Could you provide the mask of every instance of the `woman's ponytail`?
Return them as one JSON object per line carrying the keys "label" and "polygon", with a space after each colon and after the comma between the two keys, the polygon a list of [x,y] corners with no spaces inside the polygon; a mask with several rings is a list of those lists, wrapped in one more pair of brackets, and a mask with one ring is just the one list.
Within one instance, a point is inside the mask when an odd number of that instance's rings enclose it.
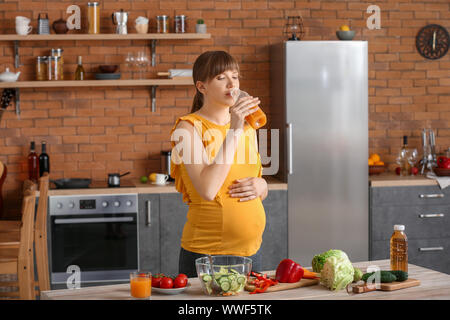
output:
{"label": "woman's ponytail", "polygon": [[192,106],[191,113],[193,113],[199,110],[203,105],[204,100],[203,95],[202,93],[197,90],[196,89],[196,93],[194,97]]}

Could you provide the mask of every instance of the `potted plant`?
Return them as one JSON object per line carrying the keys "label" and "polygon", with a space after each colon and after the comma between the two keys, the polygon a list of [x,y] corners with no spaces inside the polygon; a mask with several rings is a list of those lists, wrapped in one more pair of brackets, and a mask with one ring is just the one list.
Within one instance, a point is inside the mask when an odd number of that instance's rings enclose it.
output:
{"label": "potted plant", "polygon": [[203,19],[199,19],[197,20],[196,29],[196,33],[203,33],[203,34],[207,32],[206,24],[204,24],[204,20]]}

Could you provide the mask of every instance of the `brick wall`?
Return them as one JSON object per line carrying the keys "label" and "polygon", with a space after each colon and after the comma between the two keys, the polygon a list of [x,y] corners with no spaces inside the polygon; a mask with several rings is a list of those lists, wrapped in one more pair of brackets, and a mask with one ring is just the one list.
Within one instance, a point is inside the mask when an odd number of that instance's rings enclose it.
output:
{"label": "brick wall", "polygon": [[[435,23],[450,28],[449,0],[418,1],[414,0],[356,1],[279,1],[273,0],[251,1],[204,1],[170,0],[123,1],[103,0],[101,4],[101,33],[112,33],[114,29],[110,20],[111,12],[122,9],[130,12],[129,32],[134,32],[134,19],[141,14],[149,17],[154,27],[156,14],[186,14],[189,18],[188,32],[193,32],[196,18],[204,18],[212,38],[207,40],[181,41],[159,41],[157,48],[157,66],[147,68],[146,76],[155,77],[157,71],[164,71],[170,68],[189,68],[199,53],[208,50],[227,50],[240,61],[243,79],[240,86],[255,95],[261,96],[263,109],[270,115],[269,44],[283,40],[282,32],[286,16],[300,13],[305,21],[305,40],[336,40],[335,32],[341,24],[347,24],[357,32],[354,40],[367,40],[369,44],[369,140],[370,152],[377,152],[392,168],[403,135],[408,135],[412,146],[420,146],[420,133],[423,128],[433,128],[437,135],[438,152],[450,146],[450,54],[437,61],[424,60],[415,50],[415,37],[419,29],[426,24]],[[94,179],[106,179],[107,173],[130,170],[134,178],[160,169],[160,151],[169,148],[169,132],[177,116],[189,112],[194,89],[184,87],[166,87],[157,89],[157,112],[151,113],[149,89],[122,87],[118,88],[93,88],[21,89],[21,118],[17,119],[11,105],[0,124],[0,160],[6,163],[9,172],[4,191],[7,210],[18,210],[21,183],[27,176],[26,158],[31,140],[35,140],[39,146],[42,139],[48,141],[52,177],[90,177]],[[81,55],[89,77],[93,76],[99,64],[119,63],[123,78],[133,77],[123,62],[126,54],[143,50],[150,55],[149,43],[145,41],[51,41],[45,42],[21,42],[21,80],[33,80],[35,56],[48,54],[49,49],[57,47],[64,49],[65,79],[71,79],[76,66],[76,56]],[[51,23],[60,18],[67,19],[66,8],[72,4],[78,4],[82,9],[83,28],[87,1],[29,1],[5,0],[0,3],[0,33],[14,33],[14,16],[21,15],[30,17],[35,31],[39,12],[48,12]],[[377,4],[381,10],[381,30],[369,30],[366,26],[367,6]],[[7,66],[14,70],[12,42],[0,42],[0,72]]]}

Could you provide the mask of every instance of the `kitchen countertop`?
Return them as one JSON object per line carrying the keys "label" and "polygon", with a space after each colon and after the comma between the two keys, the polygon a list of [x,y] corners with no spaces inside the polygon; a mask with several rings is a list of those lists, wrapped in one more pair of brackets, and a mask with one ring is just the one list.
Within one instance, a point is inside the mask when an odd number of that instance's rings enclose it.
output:
{"label": "kitchen countertop", "polygon": [[[127,180],[121,179],[122,183],[129,182],[125,185],[133,185],[136,187],[107,188],[109,187],[101,188],[70,189],[50,189],[48,193],[49,196],[62,195],[77,195],[100,194],[123,194],[132,193],[145,194],[156,193],[154,194],[163,193],[178,193],[173,182],[170,182],[165,185],[155,185],[149,182],[147,183],[142,183],[138,180]],[[287,183],[284,183],[272,177],[263,177],[267,180],[269,190],[287,190]]]}
{"label": "kitchen countertop", "polygon": [[[168,295],[153,293],[151,299],[154,300],[208,300],[212,299],[235,300],[368,300],[393,300],[442,299],[446,300],[450,299],[450,275],[442,273],[425,268],[409,264],[409,277],[413,279],[417,279],[421,282],[420,286],[403,289],[396,291],[376,291],[360,294],[348,294],[345,289],[338,292],[333,292],[320,285],[313,286],[268,293],[251,295],[247,292],[241,292],[238,296],[220,297],[214,297],[205,295],[202,291],[200,282],[198,278],[189,278],[191,286],[182,293],[175,295]],[[129,283],[122,284],[93,287],[47,291],[41,292],[41,300],[128,300],[132,299],[130,295]],[[390,260],[379,260],[377,261],[370,261],[353,263],[354,266],[359,268],[364,272],[369,265],[377,265],[383,270],[390,270]]]}
{"label": "kitchen countertop", "polygon": [[385,187],[408,186],[434,186],[438,185],[437,180],[427,178],[425,175],[407,176],[400,176],[393,173],[384,173],[382,174],[369,176],[369,182],[370,186],[375,187]]}

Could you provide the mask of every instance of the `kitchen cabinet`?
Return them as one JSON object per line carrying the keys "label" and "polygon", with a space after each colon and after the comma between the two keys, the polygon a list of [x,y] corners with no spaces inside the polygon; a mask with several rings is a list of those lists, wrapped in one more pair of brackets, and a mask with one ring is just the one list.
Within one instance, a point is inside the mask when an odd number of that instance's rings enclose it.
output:
{"label": "kitchen cabinet", "polygon": [[164,194],[160,194],[160,230],[161,272],[168,274],[174,275],[178,274],[179,259],[182,231],[185,223],[188,210],[188,206],[182,200],[182,194],[178,193],[166,193]]}
{"label": "kitchen cabinet", "polygon": [[280,261],[288,257],[288,230],[287,217],[288,213],[287,206],[287,190],[270,190],[267,197],[263,202],[266,214],[266,227],[263,236],[263,241],[261,246],[262,260],[262,270],[258,271],[271,270],[276,269]]}
{"label": "kitchen cabinet", "polygon": [[369,228],[369,237],[370,241],[369,260],[389,259],[389,242],[395,224],[405,224],[405,232],[408,238],[408,247],[409,263],[429,268],[438,271],[450,274],[450,189],[441,189],[437,186],[381,187],[371,187],[369,194],[370,199]]}
{"label": "kitchen cabinet", "polygon": [[158,194],[138,194],[138,206],[139,210],[138,217],[138,227],[139,265],[141,270],[149,270],[154,273],[159,272],[160,268],[160,198]]}

